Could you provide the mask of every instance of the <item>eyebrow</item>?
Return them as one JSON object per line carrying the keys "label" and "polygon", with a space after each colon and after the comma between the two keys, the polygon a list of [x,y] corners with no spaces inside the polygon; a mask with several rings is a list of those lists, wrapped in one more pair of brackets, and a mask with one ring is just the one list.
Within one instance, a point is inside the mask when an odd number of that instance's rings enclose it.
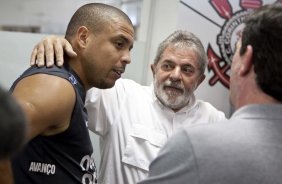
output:
{"label": "eyebrow", "polygon": [[175,62],[169,59],[166,59],[161,62],[159,63],[166,64],[174,64],[175,66]]}
{"label": "eyebrow", "polygon": [[[177,64],[175,62],[169,59],[165,59],[167,60],[163,60],[163,63],[173,64]],[[187,66],[193,68],[195,68],[195,66],[189,63],[184,63],[186,64],[180,64],[181,67],[185,66],[186,67]]]}

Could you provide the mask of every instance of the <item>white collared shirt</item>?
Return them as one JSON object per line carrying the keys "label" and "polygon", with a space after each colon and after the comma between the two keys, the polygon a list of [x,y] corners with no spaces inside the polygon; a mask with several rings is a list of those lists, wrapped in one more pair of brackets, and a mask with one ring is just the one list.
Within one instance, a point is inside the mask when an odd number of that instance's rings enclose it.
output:
{"label": "white collared shirt", "polygon": [[125,79],[119,79],[113,88],[104,90],[93,88],[88,91],[85,104],[88,111],[89,125],[89,129],[100,136],[101,160],[98,181],[101,184],[133,184],[147,177],[150,162],[157,156],[159,150],[173,133],[180,127],[188,124],[192,125],[198,123],[216,122],[225,119],[224,113],[216,109],[210,104],[200,100],[196,100],[194,96],[188,106],[175,113],[175,112],[161,104],[154,94],[153,85],[149,86],[143,86],[131,80]]}

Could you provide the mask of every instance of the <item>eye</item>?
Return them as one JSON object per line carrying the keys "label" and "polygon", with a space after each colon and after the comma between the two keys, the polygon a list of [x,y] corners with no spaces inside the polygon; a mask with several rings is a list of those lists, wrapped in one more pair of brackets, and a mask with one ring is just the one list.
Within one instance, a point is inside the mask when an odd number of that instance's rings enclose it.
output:
{"label": "eye", "polygon": [[183,71],[188,74],[190,74],[194,72],[194,69],[190,66],[186,66],[182,68],[182,72]]}
{"label": "eye", "polygon": [[161,68],[164,70],[169,70],[173,68],[173,66],[171,64],[165,63],[161,65]]}
{"label": "eye", "polygon": [[118,49],[122,49],[124,46],[124,42],[122,41],[116,41],[115,44]]}
{"label": "eye", "polygon": [[164,64],[163,67],[165,68],[169,68],[170,67],[169,64]]}

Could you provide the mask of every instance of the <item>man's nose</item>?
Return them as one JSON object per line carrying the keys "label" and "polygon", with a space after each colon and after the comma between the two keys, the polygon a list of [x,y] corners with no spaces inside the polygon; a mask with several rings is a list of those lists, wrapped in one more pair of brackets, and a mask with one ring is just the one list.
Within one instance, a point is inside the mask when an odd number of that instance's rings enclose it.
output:
{"label": "man's nose", "polygon": [[131,60],[130,51],[125,51],[121,59],[123,63],[128,64],[132,63],[131,62]]}
{"label": "man's nose", "polygon": [[181,68],[179,67],[175,67],[171,72],[170,77],[172,81],[175,81],[180,79],[181,77]]}

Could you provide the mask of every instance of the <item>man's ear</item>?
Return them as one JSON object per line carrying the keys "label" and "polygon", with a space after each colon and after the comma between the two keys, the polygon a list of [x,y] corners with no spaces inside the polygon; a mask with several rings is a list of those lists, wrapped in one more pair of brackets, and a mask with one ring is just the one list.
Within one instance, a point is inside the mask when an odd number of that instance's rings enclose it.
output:
{"label": "man's ear", "polygon": [[77,37],[77,42],[80,48],[84,48],[86,47],[87,39],[89,36],[90,32],[87,27],[83,26],[82,26],[78,28],[77,34],[76,39]]}
{"label": "man's ear", "polygon": [[151,64],[151,70],[154,78],[156,71],[156,65],[155,64]]}
{"label": "man's ear", "polygon": [[239,70],[239,74],[241,75],[245,75],[246,74],[251,70],[253,62],[252,59],[253,53],[253,49],[251,45],[248,45],[245,52],[241,57],[242,58],[241,65]]}

